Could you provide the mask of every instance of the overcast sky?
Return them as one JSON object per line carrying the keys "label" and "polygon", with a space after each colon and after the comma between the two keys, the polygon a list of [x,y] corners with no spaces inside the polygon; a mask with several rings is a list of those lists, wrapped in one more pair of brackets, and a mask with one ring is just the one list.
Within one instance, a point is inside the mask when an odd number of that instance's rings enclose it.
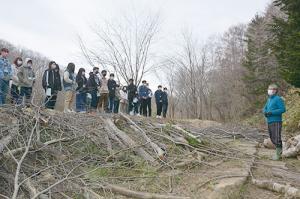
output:
{"label": "overcast sky", "polygon": [[175,38],[177,33],[186,27],[193,31],[200,40],[204,40],[212,34],[220,34],[227,30],[230,26],[240,23],[248,23],[256,13],[262,13],[265,9],[270,0],[80,0],[0,0],[1,9],[0,14],[0,38],[8,41],[14,44],[23,46],[41,53],[50,58],[64,65],[74,60],[78,52],[78,47],[75,34],[79,33],[89,37],[89,26],[95,22],[104,19],[108,19],[117,17],[127,10],[151,10],[151,12],[160,12],[162,23],[161,38]]}

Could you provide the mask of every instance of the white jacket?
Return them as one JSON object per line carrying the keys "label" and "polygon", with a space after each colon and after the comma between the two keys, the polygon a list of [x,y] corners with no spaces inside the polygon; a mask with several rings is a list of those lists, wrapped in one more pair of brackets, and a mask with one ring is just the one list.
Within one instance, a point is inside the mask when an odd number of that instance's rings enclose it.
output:
{"label": "white jacket", "polygon": [[120,90],[120,93],[121,101],[124,102],[128,99],[128,95],[126,91],[125,93],[123,90]]}

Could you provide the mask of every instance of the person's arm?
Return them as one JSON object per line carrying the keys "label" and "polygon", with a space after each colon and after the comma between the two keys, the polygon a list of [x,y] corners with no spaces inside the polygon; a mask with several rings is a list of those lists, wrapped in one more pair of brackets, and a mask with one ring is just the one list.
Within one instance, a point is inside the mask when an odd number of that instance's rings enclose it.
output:
{"label": "person's arm", "polygon": [[107,84],[109,92],[110,91],[114,90],[113,89],[113,81],[109,79]]}
{"label": "person's arm", "polygon": [[23,72],[23,67],[21,67],[18,72],[17,75],[18,78],[20,82],[24,83]]}
{"label": "person's arm", "polygon": [[64,77],[63,77],[65,82],[72,84],[73,82],[74,81],[70,79],[69,76],[69,72],[67,71],[64,72]]}
{"label": "person's arm", "polygon": [[280,115],[284,113],[285,111],[286,113],[286,110],[284,102],[282,98],[280,97],[278,97],[276,101],[277,106],[278,104],[278,109],[272,110],[271,113],[273,115]]}

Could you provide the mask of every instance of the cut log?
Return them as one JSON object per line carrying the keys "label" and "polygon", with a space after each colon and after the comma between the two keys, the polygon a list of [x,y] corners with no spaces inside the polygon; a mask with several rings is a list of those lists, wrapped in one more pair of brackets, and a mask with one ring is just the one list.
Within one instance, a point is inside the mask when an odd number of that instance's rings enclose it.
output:
{"label": "cut log", "polygon": [[84,188],[84,197],[87,199],[104,199],[104,197],[99,195],[100,194],[95,193],[93,190],[86,188]]}
{"label": "cut log", "polygon": [[116,185],[106,184],[104,187],[104,189],[106,189],[116,194],[118,194],[129,197],[129,198],[146,199],[190,199],[190,197],[185,197],[170,195],[164,195],[152,193],[146,192],[140,192],[127,189]]}
{"label": "cut log", "polygon": [[127,134],[116,127],[112,120],[107,118],[108,119],[103,119],[103,120],[107,126],[111,129],[112,133],[115,133],[126,145],[134,150],[136,154],[137,154],[143,158],[143,159],[152,163],[157,163],[157,161],[147,152],[141,147],[139,146],[138,148],[138,144],[135,143]]}
{"label": "cut log", "polygon": [[271,149],[275,149],[276,148],[274,144],[272,142],[270,138],[266,138],[268,139],[264,139],[263,144],[265,148]]}
{"label": "cut log", "polygon": [[299,156],[300,150],[300,135],[297,136],[287,141],[283,148],[282,157],[286,158],[289,157],[297,157],[298,154]]}
{"label": "cut log", "polygon": [[287,196],[291,197],[300,198],[300,190],[296,188],[289,185],[285,185],[277,183],[272,181],[266,180],[262,180],[252,179],[252,184],[253,184],[261,188],[273,191],[284,194]]}
{"label": "cut log", "polygon": [[[150,145],[157,154],[160,159],[163,159],[165,152],[164,150],[163,150],[147,136],[146,132],[136,124],[136,123],[123,113],[120,113],[120,115],[132,124],[135,128],[133,128],[135,131],[139,131],[143,137],[147,142],[149,142]],[[136,130],[135,129],[136,127]]]}
{"label": "cut log", "polygon": [[18,122],[17,120],[13,120],[12,123],[12,127],[10,131],[9,129],[9,134],[1,139],[0,142],[0,154],[4,152],[3,151],[10,143],[15,137],[18,133],[19,128],[18,127]]}

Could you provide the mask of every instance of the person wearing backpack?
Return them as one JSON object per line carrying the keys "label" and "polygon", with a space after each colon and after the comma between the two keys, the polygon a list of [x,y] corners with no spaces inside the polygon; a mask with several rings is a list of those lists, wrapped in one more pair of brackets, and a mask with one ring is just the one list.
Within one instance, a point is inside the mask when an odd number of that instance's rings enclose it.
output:
{"label": "person wearing backpack", "polygon": [[60,71],[59,65],[54,62],[55,61],[50,61],[48,65],[48,69],[46,69],[43,75],[42,82],[42,87],[44,88],[46,96],[45,101],[45,107],[48,109],[54,109],[56,104],[58,93],[58,92],[62,90],[61,80]]}
{"label": "person wearing backpack", "polygon": [[87,88],[87,80],[85,76],[85,70],[84,68],[80,68],[78,73],[76,77],[77,88],[76,89],[76,111],[82,113],[86,113],[86,106]]}
{"label": "person wearing backpack", "polygon": [[74,71],[75,73],[75,64],[73,63],[69,63],[66,70],[65,71],[63,77],[63,84],[65,92],[65,97],[64,112],[68,113],[70,112],[74,112],[71,107],[72,107],[74,101],[76,85],[76,81]]}
{"label": "person wearing backpack", "polygon": [[[31,98],[33,86],[35,82],[36,76],[35,78],[35,73],[32,66],[33,66],[33,62],[31,58],[26,58],[25,60],[25,64],[21,67],[20,68],[17,75],[19,80],[20,92],[20,97],[19,104],[23,103],[25,106],[29,107],[31,103]],[[26,99],[23,101],[24,97]]]}
{"label": "person wearing backpack", "polygon": [[7,58],[9,54],[9,50],[6,48],[2,48],[0,52],[0,106],[4,104],[6,104],[6,97],[8,93],[9,87],[9,82],[12,77],[13,73],[12,69],[11,64]]}

